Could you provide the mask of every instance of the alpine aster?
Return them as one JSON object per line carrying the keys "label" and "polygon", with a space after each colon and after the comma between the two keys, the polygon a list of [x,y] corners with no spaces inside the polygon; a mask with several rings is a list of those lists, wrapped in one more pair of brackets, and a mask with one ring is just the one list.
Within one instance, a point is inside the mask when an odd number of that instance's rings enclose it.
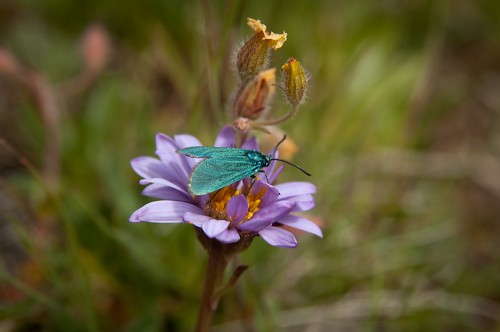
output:
{"label": "alpine aster", "polygon": [[[188,181],[191,170],[200,161],[175,152],[180,149],[192,146],[201,146],[200,141],[193,136],[185,134],[172,137],[159,133],[156,137],[156,154],[160,159],[144,156],[133,159],[131,165],[135,172],[143,178],[139,184],[147,185],[141,194],[151,197],[161,199],[145,205],[133,213],[128,221],[135,222],[178,223],[190,223],[199,228],[210,238],[214,238],[223,243],[232,243],[258,236],[273,246],[292,248],[297,246],[297,240],[293,234],[280,226],[285,225],[323,237],[320,228],[309,220],[293,213],[306,211],[314,207],[315,203],[313,196],[317,188],[309,182],[290,182],[273,185],[284,166],[276,167],[276,161],[272,161],[269,167],[265,169],[269,181],[256,180],[249,193],[251,180],[247,179],[237,182],[211,194],[193,197],[188,191]],[[235,133],[233,127],[223,127],[213,145],[221,147],[230,147],[235,145]],[[244,143],[242,148],[258,150],[256,138],[251,138]]]}

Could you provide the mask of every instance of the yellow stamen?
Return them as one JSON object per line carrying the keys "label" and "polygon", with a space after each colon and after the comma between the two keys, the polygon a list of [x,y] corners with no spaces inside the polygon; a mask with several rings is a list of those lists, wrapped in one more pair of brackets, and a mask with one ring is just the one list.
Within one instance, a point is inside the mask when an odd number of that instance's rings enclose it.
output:
{"label": "yellow stamen", "polygon": [[[228,217],[226,210],[229,200],[233,197],[240,194],[240,191],[232,186],[228,186],[210,195],[209,202],[205,205],[204,210],[205,214],[215,219],[233,221],[230,215]],[[263,186],[256,194],[253,189],[246,197],[248,204],[248,212],[240,224],[252,218],[255,213],[259,210],[262,199],[268,187]],[[248,189],[242,191],[244,192],[248,191]]]}
{"label": "yellow stamen", "polygon": [[248,212],[245,218],[245,221],[251,219],[254,214],[258,211],[263,197],[267,189],[267,187],[263,186],[259,192],[255,194],[250,193],[247,197],[248,205]]}
{"label": "yellow stamen", "polygon": [[234,196],[238,195],[239,191],[235,188],[231,186],[227,186],[216,192],[211,194],[209,199],[209,203],[205,205],[204,209],[206,215],[213,217],[215,219],[227,220],[228,218],[226,213],[226,209],[228,201]]}

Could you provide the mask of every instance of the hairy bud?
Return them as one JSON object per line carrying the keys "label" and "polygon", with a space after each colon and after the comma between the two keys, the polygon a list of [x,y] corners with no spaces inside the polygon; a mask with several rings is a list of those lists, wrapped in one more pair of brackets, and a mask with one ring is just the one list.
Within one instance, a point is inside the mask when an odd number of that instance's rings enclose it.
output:
{"label": "hairy bud", "polygon": [[240,77],[244,82],[253,79],[260,72],[266,69],[270,53],[270,49],[279,49],[284,43],[287,37],[287,33],[279,34],[266,31],[266,26],[259,21],[249,18],[247,23],[254,31],[254,35],[242,46],[237,55],[237,67]]}
{"label": "hairy bud", "polygon": [[246,85],[236,98],[234,105],[236,115],[239,116],[254,120],[260,117],[264,114],[268,104],[268,102],[274,94],[275,90],[275,71],[277,71],[273,68],[268,70],[261,72],[251,81]]}
{"label": "hairy bud", "polygon": [[284,91],[287,99],[289,103],[295,106],[299,105],[304,99],[307,90],[308,78],[303,68],[299,62],[294,57],[290,57],[288,61],[282,67],[282,74],[284,87]]}

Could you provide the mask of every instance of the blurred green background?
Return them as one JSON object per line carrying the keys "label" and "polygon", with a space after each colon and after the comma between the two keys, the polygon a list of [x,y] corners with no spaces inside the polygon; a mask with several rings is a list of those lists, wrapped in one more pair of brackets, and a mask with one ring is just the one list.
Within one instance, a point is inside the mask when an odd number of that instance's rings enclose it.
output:
{"label": "blurred green background", "polygon": [[[150,200],[140,195],[139,179],[128,163],[134,157],[154,154],[154,134],[160,131],[170,135],[189,132],[210,146],[221,126],[228,122],[227,105],[237,81],[232,61],[234,51],[252,32],[246,25],[246,17],[260,18],[272,31],[289,33],[284,47],[273,54],[273,65],[279,68],[289,56],[297,57],[313,76],[307,102],[296,117],[282,127],[300,148],[293,160],[315,175],[310,180],[318,186],[317,207],[309,213],[323,228],[324,239],[299,233],[299,247],[292,250],[271,247],[258,238],[239,261],[250,266],[235,289],[224,297],[215,318],[215,331],[251,330],[268,331],[500,331],[500,1],[422,1],[412,0],[344,1],[216,1],[156,0],[132,1],[2,0],[0,6],[0,331],[184,331],[193,329],[207,256],[188,225],[129,224],[129,214]],[[274,106],[275,114],[285,114],[287,107],[278,94]],[[284,180],[298,179],[296,171],[283,173]]]}

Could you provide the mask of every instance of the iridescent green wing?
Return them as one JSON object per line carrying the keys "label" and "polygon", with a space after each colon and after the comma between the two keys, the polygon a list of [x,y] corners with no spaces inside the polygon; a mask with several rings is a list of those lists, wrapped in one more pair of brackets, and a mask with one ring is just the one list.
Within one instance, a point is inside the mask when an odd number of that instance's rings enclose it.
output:
{"label": "iridescent green wing", "polygon": [[191,147],[181,149],[176,152],[186,155],[192,158],[210,158],[214,157],[235,156],[246,156],[247,150],[238,148],[222,147],[214,147],[199,146]]}
{"label": "iridescent green wing", "polygon": [[[193,168],[189,181],[189,188],[192,194],[197,195],[203,195],[215,191],[240,180],[251,176],[259,171],[259,165],[256,165],[251,159],[247,157],[246,153],[242,155],[229,153],[210,157],[201,162]],[[244,151],[243,149],[236,149]]]}

